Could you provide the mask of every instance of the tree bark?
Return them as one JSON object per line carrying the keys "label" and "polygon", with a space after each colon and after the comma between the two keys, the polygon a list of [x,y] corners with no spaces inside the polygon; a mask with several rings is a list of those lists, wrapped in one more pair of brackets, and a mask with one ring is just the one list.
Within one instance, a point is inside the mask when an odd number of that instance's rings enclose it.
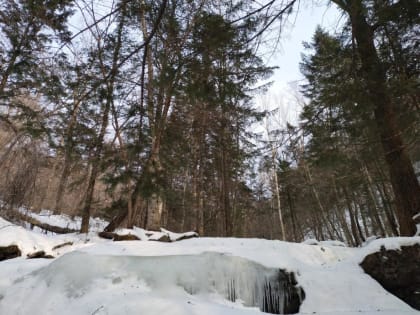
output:
{"label": "tree bark", "polygon": [[159,230],[159,229],[161,225],[161,220],[163,211],[164,203],[162,196],[158,193],[153,193],[151,197],[149,198],[148,207],[147,212],[148,210],[147,223],[147,229],[152,230]]}

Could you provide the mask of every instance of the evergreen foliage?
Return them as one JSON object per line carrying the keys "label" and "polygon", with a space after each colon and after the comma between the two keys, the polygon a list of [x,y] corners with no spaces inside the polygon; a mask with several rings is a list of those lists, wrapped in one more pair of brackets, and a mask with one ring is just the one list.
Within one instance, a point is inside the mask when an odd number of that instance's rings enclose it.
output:
{"label": "evergreen foliage", "polygon": [[[420,6],[411,0],[332,0],[346,15],[347,20],[339,34],[330,34],[318,28],[300,65],[307,82],[301,86],[304,102],[299,125],[267,126],[267,140],[259,139],[254,127],[273,118],[276,111],[257,111],[253,99],[266,88],[257,84],[270,77],[273,69],[265,64],[258,49],[264,33],[290,13],[296,1],[272,1],[260,7],[253,1],[222,2],[173,0],[151,1],[120,0],[101,7],[95,0],[41,0],[37,1],[5,0],[0,5],[0,169],[7,176],[0,184],[0,198],[13,207],[24,204],[70,211],[83,215],[82,232],[87,232],[89,216],[96,212],[111,219],[108,231],[124,224],[156,229],[163,225],[175,230],[197,230],[201,235],[255,236],[299,241],[308,237],[339,239],[356,246],[372,235],[409,235],[414,227],[412,215],[416,210],[416,184],[410,160],[419,161],[418,28]],[[72,13],[86,25],[74,30]]]}

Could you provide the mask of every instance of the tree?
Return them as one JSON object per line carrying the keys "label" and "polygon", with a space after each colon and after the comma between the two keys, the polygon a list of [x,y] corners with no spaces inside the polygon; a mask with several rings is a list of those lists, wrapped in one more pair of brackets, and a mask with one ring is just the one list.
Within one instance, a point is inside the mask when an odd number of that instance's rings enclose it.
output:
{"label": "tree", "polygon": [[[416,230],[413,218],[420,210],[420,186],[413,169],[402,135],[401,128],[398,123],[396,111],[396,106],[393,101],[386,78],[386,70],[383,63],[380,59],[375,44],[375,30],[390,23],[395,19],[407,19],[407,22],[415,23],[414,19],[410,21],[414,15],[418,18],[420,5],[418,3],[413,5],[411,1],[400,1],[396,3],[386,1],[376,9],[368,4],[375,4],[375,1],[349,0],[351,1],[331,0],[348,14],[352,29],[352,33],[356,41],[356,49],[361,62],[362,74],[367,89],[369,100],[373,105],[375,121],[377,126],[389,172],[391,181],[397,204],[397,214],[401,235],[409,236],[414,235]],[[369,22],[369,17],[373,18]]]}
{"label": "tree", "polygon": [[31,97],[37,93],[47,98],[59,93],[60,85],[57,86],[57,77],[53,67],[49,69],[53,63],[58,61],[61,57],[54,58],[47,50],[47,45],[54,40],[68,41],[68,34],[66,22],[71,13],[72,0],[55,2],[45,1],[35,1],[35,2],[7,0],[0,4],[0,35],[1,39],[0,50],[0,121],[16,134],[22,131],[36,136],[45,131],[46,126],[36,124],[40,120],[35,119],[39,112],[33,107],[27,106],[23,100]]}
{"label": "tree", "polygon": [[[365,91],[359,75],[360,71],[360,61],[353,56],[351,42],[348,35],[337,37],[332,36],[319,29],[315,34],[313,43],[307,46],[314,50],[314,54],[305,57],[302,64],[302,70],[308,80],[308,84],[304,86],[304,93],[310,100],[304,107],[301,117],[303,130],[307,137],[306,149],[308,157],[313,165],[332,174],[332,184],[338,203],[342,192],[352,225],[352,233],[358,244],[356,226],[357,220],[353,218],[351,202],[348,193],[349,187],[354,192],[359,192],[365,201],[367,212],[367,218],[370,218],[373,231],[376,235],[397,234],[393,217],[393,210],[388,207],[387,197],[375,183],[385,180],[383,174],[377,172],[378,163],[382,169],[385,162],[375,154],[380,148],[380,143],[375,139],[379,138],[376,129],[371,126],[373,116],[370,104],[365,101]],[[378,193],[385,198],[378,198]],[[341,224],[345,232],[345,225]],[[360,205],[359,200],[354,201]],[[385,217],[387,222],[384,224]]]}
{"label": "tree", "polygon": [[195,78],[190,82],[186,82],[188,88],[186,95],[195,106],[199,106],[202,110],[195,112],[199,115],[205,114],[212,124],[204,122],[205,129],[200,131],[199,123],[203,123],[202,118],[198,116],[194,117],[199,138],[193,141],[203,148],[198,151],[207,151],[207,159],[213,166],[214,186],[218,187],[216,207],[219,211],[224,221],[223,230],[224,235],[232,235],[235,229],[235,222],[240,215],[236,207],[235,193],[243,190],[243,183],[241,177],[244,171],[244,163],[249,157],[248,135],[246,129],[250,123],[261,116],[252,107],[250,89],[257,79],[265,77],[271,72],[254,53],[252,47],[247,44],[256,22],[252,20],[244,21],[242,25],[232,26],[228,19],[219,14],[203,11],[194,34],[192,49],[196,57],[189,63],[188,67],[195,70]]}
{"label": "tree", "polygon": [[[390,87],[388,83],[386,64],[380,58],[375,42],[376,36],[380,30],[399,21],[404,21],[405,25],[414,29],[418,23],[420,5],[416,2],[402,0],[397,2],[391,1],[363,0],[330,0],[335,4],[347,15],[351,29],[352,37],[355,41],[355,50],[361,64],[361,70],[360,74],[367,91],[366,95],[373,109],[374,120],[379,134],[397,205],[397,214],[401,235],[412,235],[416,232],[413,218],[420,210],[420,187],[407,151],[407,146],[402,136],[402,130],[398,123],[397,114],[397,105],[393,99]],[[283,12],[279,11],[271,16],[277,16]],[[288,3],[293,4],[294,0]]]}
{"label": "tree", "polygon": [[[208,207],[213,209],[206,215],[212,219],[223,220],[220,233],[231,235],[234,229],[234,222],[237,215],[234,197],[235,189],[243,191],[238,179],[241,171],[241,164],[246,158],[244,139],[246,125],[256,116],[250,105],[250,87],[260,77],[267,75],[268,70],[254,53],[248,42],[256,23],[253,17],[240,25],[232,25],[227,17],[215,12],[222,8],[203,7],[203,3],[175,2],[169,1],[161,23],[147,48],[147,53],[143,55],[139,107],[144,108],[144,122],[138,121],[144,131],[141,143],[138,147],[141,164],[135,178],[135,184],[129,201],[140,219],[140,225],[156,230],[169,215],[166,211],[173,208],[172,202],[171,182],[179,183],[180,178],[192,177],[194,220],[194,228],[204,231],[204,194],[208,195]],[[146,37],[154,20],[153,11],[141,11],[139,18]],[[214,181],[214,188],[206,190],[206,181]],[[128,215],[127,211],[117,218],[121,221]],[[184,183],[184,197],[188,185]],[[178,137],[170,136],[175,131]],[[186,196],[183,200],[185,208]],[[174,169],[175,164],[179,169]]]}
{"label": "tree", "polygon": [[[3,153],[0,159],[0,167],[6,161],[11,153],[22,152],[31,146],[33,153],[32,159],[37,160],[38,152],[46,150],[42,143],[52,143],[51,117],[59,107],[58,101],[63,94],[63,87],[59,78],[59,67],[57,66],[65,57],[61,54],[54,54],[49,48],[52,43],[67,43],[69,39],[69,33],[67,27],[67,19],[72,13],[73,0],[55,1],[21,1],[7,0],[0,3],[0,128],[13,135],[3,148],[7,148]],[[34,182],[38,176],[35,162],[29,178]],[[25,154],[24,161],[31,159],[30,155]],[[22,184],[21,191],[27,185]]]}
{"label": "tree", "polygon": [[125,20],[126,2],[122,1],[119,13],[117,25],[112,35],[107,33],[111,27],[109,23],[105,33],[99,32],[93,35],[96,41],[97,48],[91,54],[97,57],[99,73],[97,79],[99,83],[94,82],[94,100],[100,107],[97,124],[97,131],[92,140],[91,149],[89,153],[90,172],[88,178],[87,189],[82,212],[81,233],[87,233],[89,228],[89,222],[95,184],[100,173],[106,133],[110,118],[111,112],[115,97],[116,81],[121,66],[120,62],[122,53],[123,32],[125,27]]}

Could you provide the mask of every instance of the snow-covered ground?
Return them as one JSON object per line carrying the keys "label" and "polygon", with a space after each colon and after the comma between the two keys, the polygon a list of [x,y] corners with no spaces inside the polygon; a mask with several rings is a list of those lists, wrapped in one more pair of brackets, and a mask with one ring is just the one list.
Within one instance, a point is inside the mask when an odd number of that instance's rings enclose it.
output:
{"label": "snow-covered ground", "polygon": [[[190,315],[241,315],[264,314],[257,307],[247,305],[251,292],[250,283],[255,284],[260,278],[269,277],[272,270],[283,269],[295,272],[298,283],[306,293],[299,314],[344,315],[412,315],[420,313],[386,291],[374,280],[363,272],[358,264],[367,255],[378,250],[383,244],[388,250],[420,242],[420,237],[379,239],[373,241],[361,248],[349,248],[338,242],[320,242],[314,245],[255,239],[215,238],[196,238],[170,243],[138,241],[115,242],[99,238],[95,233],[87,234],[47,235],[16,226],[0,218],[0,246],[15,244],[22,250],[22,257],[0,262],[0,315],[96,314]],[[225,298],[227,283],[234,279],[239,299],[234,303]],[[26,259],[26,254],[42,249],[56,259]],[[150,239],[148,232],[141,229],[119,231],[135,234],[141,239]],[[159,233],[168,234],[173,240],[179,237],[164,230]],[[73,243],[57,249],[53,247],[67,242]],[[67,218],[53,218],[57,222],[66,222]]]}

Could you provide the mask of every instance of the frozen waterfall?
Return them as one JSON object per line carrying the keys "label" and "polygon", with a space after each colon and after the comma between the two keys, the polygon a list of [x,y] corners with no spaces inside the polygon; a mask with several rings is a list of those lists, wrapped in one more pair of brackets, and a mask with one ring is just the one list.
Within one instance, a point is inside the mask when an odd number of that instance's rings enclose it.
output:
{"label": "frozen waterfall", "polygon": [[98,256],[76,251],[62,256],[34,274],[48,286],[63,290],[68,297],[76,298],[81,296],[98,286],[118,284],[126,282],[128,284],[141,283],[143,288],[151,290],[165,290],[169,289],[184,290],[190,295],[216,293],[233,302],[240,302],[245,306],[255,306],[268,313],[285,314],[297,313],[304,296],[303,290],[297,286],[294,275],[278,269],[268,268],[252,261],[239,257],[213,252],[208,252],[198,255],[152,256]]}

